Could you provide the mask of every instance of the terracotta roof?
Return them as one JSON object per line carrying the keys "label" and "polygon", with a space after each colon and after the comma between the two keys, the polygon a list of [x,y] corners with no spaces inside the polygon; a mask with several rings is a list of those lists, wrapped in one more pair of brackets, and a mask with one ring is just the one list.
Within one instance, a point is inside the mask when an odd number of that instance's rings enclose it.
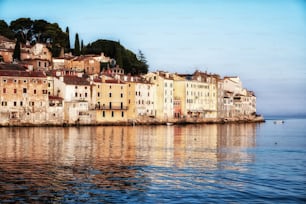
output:
{"label": "terracotta roof", "polygon": [[32,72],[27,71],[11,70],[0,70],[0,76],[5,76],[22,77],[41,77],[45,78],[47,76],[43,73],[45,72],[37,71],[30,71]]}
{"label": "terracotta roof", "polygon": [[98,83],[102,83],[102,79],[100,78],[95,78],[94,77],[93,82]]}
{"label": "terracotta roof", "polygon": [[15,70],[24,71],[26,70],[25,67],[18,64],[0,64],[0,70]]}
{"label": "terracotta roof", "polygon": [[105,80],[105,83],[111,83],[120,84],[124,84],[124,83],[115,79],[108,79],[110,80]]}
{"label": "terracotta roof", "polygon": [[9,39],[4,36],[0,35],[0,41],[4,42],[2,41],[9,42],[16,42],[13,40]]}
{"label": "terracotta roof", "polygon": [[85,79],[85,78],[74,76],[64,76],[64,83],[70,85],[90,85],[90,82]]}
{"label": "terracotta roof", "polygon": [[54,96],[49,96],[49,100],[55,100],[62,101],[64,99],[62,97]]}

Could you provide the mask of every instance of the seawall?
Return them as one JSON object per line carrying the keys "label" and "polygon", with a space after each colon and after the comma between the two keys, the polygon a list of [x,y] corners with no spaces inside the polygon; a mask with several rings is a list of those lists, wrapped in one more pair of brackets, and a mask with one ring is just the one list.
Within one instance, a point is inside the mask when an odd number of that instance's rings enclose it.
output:
{"label": "seawall", "polygon": [[257,116],[255,117],[244,117],[222,118],[196,118],[180,119],[162,120],[152,119],[154,118],[148,119],[149,118],[144,119],[130,120],[125,122],[123,121],[114,122],[88,123],[84,123],[80,122],[76,123],[41,123],[37,124],[31,123],[23,123],[19,122],[7,123],[0,123],[0,127],[62,127],[85,126],[125,126],[148,125],[176,125],[199,124],[216,124],[239,123],[261,123],[266,121],[262,116]]}

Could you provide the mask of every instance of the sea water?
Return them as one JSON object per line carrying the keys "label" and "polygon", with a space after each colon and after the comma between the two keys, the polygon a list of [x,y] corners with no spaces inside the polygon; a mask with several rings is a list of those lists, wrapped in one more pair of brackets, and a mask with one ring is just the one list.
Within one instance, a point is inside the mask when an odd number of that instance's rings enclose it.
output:
{"label": "sea water", "polygon": [[0,203],[104,203],[306,203],[306,119],[286,119],[284,124],[274,124],[272,120],[268,120],[264,123],[234,124],[212,124],[175,126],[127,126],[47,128],[0,128]]}

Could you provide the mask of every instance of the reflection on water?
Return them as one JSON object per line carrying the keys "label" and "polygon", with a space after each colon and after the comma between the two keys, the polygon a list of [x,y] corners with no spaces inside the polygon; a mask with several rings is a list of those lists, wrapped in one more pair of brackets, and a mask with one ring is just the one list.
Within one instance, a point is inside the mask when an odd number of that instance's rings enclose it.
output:
{"label": "reflection on water", "polygon": [[[183,189],[193,189],[196,195],[196,189],[210,188],[222,181],[217,178],[218,172],[224,170],[241,172],[246,170],[246,163],[252,163],[254,159],[254,154],[249,154],[245,149],[255,147],[256,143],[256,124],[229,124],[225,125],[205,125],[167,126],[112,127],[48,128],[0,128],[0,199],[5,202],[31,202],[35,201],[54,202],[84,201],[103,202],[119,202],[148,201],[153,202],[160,201],[164,202],[167,198],[160,200],[156,199],[165,191]],[[187,202],[195,201],[199,198],[191,196]],[[237,185],[232,181],[228,180],[226,185]]]}
{"label": "reflection on water", "polygon": [[234,154],[228,154],[231,148],[235,149],[240,148],[242,149],[255,146],[256,124],[231,124],[227,125],[199,125],[177,126],[149,126],[131,127],[127,126],[119,127],[92,127],[70,128],[0,128],[0,159],[5,160],[39,162],[44,162],[64,165],[68,166],[79,165],[95,165],[101,162],[114,163],[121,163],[127,165],[143,164],[147,165],[168,166],[185,166],[200,165],[189,160],[203,159],[203,155],[208,160],[214,161],[226,159],[239,160],[247,158],[246,152],[231,152]]}

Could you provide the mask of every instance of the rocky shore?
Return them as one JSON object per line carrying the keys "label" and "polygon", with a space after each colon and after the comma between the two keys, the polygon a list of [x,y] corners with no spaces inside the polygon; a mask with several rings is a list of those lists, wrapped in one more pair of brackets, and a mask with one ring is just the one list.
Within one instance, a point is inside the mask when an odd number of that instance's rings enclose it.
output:
{"label": "rocky shore", "polygon": [[5,124],[0,124],[0,127],[62,127],[85,126],[125,126],[148,125],[176,125],[199,124],[216,124],[239,123],[260,123],[265,122],[264,116],[247,116],[245,117],[222,118],[194,118],[176,119],[166,120],[168,121],[153,119],[155,118],[143,118],[135,120],[129,120],[125,122],[120,121],[116,122],[91,123],[54,123],[43,123],[39,124],[27,123],[14,122]]}

